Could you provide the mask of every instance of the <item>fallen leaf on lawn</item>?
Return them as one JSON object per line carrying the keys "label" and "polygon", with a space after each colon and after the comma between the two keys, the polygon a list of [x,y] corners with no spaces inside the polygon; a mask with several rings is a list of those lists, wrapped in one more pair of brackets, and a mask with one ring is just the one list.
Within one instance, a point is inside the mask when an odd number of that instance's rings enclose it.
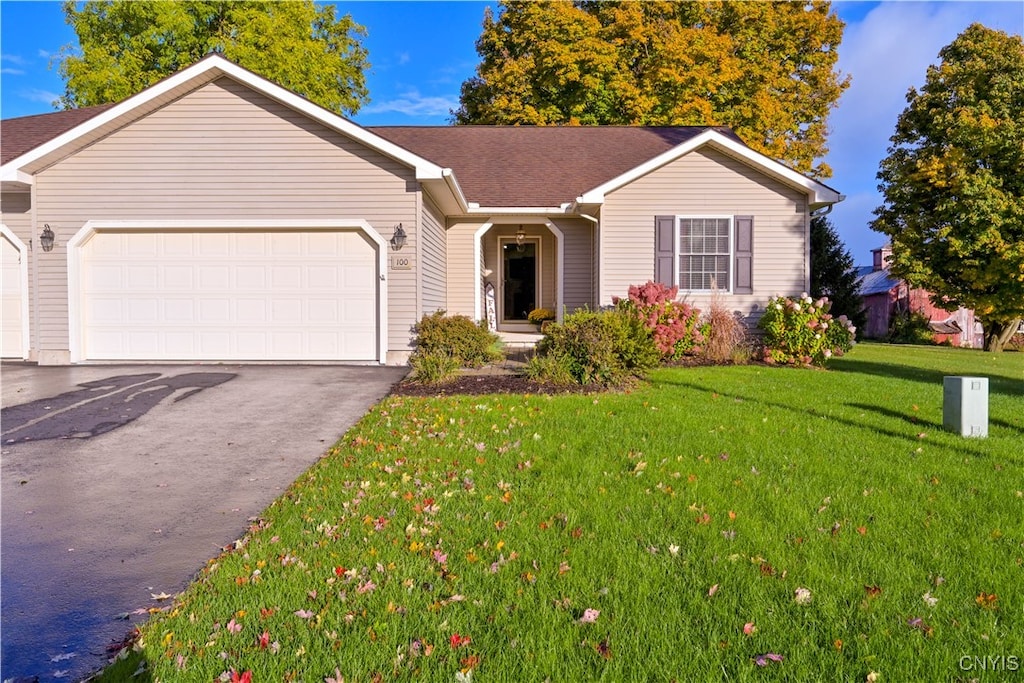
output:
{"label": "fallen leaf on lawn", "polygon": [[996,603],[998,599],[997,594],[986,594],[983,590],[975,599],[977,604],[984,609],[997,609]]}
{"label": "fallen leaf on lawn", "polygon": [[584,624],[588,624],[596,622],[600,614],[600,610],[593,609],[591,608],[587,608],[579,620],[579,623]]}
{"label": "fallen leaf on lawn", "polygon": [[719,584],[715,583],[717,584],[712,585],[708,591],[707,595],[709,596],[707,597],[712,597],[718,592],[719,588]]}
{"label": "fallen leaf on lawn", "polygon": [[153,600],[162,601],[169,599],[173,596],[164,592],[159,593],[151,593],[151,597]]}
{"label": "fallen leaf on lawn", "polygon": [[294,612],[295,615],[299,617],[304,619],[308,619],[312,618],[315,614],[313,611],[301,609]]}
{"label": "fallen leaf on lawn", "polygon": [[767,666],[769,662],[783,662],[783,656],[775,653],[764,653],[766,654],[757,655],[754,660],[757,666],[762,667]]}

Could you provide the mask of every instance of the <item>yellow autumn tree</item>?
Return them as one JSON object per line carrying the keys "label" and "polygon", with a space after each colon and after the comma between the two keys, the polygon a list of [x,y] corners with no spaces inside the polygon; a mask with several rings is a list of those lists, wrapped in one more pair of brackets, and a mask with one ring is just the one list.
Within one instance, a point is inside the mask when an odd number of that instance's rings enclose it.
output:
{"label": "yellow autumn tree", "polygon": [[722,125],[731,127],[748,145],[799,170],[823,178],[832,173],[820,160],[826,153],[827,116],[849,81],[835,69],[844,25],[825,2],[508,2],[500,3],[497,17],[488,10],[477,46],[481,61],[474,76],[462,84],[461,106],[453,115],[456,124],[568,125]]}

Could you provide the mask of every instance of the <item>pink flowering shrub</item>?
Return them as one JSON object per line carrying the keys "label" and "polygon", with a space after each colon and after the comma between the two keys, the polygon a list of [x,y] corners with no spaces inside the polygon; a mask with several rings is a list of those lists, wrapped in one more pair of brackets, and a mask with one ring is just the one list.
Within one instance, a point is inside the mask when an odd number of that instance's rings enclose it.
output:
{"label": "pink flowering shrub", "polygon": [[686,355],[694,355],[699,353],[703,337],[699,327],[700,311],[686,303],[676,300],[678,287],[667,287],[659,283],[649,281],[642,285],[633,285],[629,287],[627,299],[613,298],[613,302],[619,310],[638,317],[651,332],[655,346],[666,360],[678,359]]}
{"label": "pink flowering shrub", "polygon": [[770,301],[766,311],[759,322],[759,327],[764,330],[764,361],[771,362],[823,366],[831,356],[841,356],[852,348],[856,329],[846,316],[833,317],[828,313],[832,303],[826,298],[815,300],[803,293],[797,300],[779,296]]}

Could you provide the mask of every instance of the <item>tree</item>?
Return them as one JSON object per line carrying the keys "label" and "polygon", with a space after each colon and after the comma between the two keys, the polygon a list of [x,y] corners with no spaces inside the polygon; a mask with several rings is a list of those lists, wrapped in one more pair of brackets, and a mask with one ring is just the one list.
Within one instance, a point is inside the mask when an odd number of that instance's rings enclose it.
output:
{"label": "tree", "polygon": [[865,329],[866,317],[863,301],[859,293],[859,280],[854,264],[854,260],[826,216],[812,217],[810,231],[810,293],[813,298],[828,297],[832,303],[831,312],[834,317],[844,313],[862,334]]}
{"label": "tree", "polygon": [[525,2],[503,0],[497,18],[488,10],[476,49],[481,58],[475,76],[462,83],[461,107],[452,114],[456,124],[569,125],[728,125],[750,146],[805,173],[826,178],[832,173],[826,164],[814,161],[826,155],[827,116],[850,81],[835,69],[844,24],[825,2],[629,2],[569,1]]}
{"label": "tree", "polygon": [[921,91],[911,88],[907,95],[908,106],[899,117],[886,160],[882,160],[878,176],[885,203],[876,210],[872,228],[889,236],[892,246],[891,273],[933,293],[932,302],[945,309],[972,308],[984,327],[986,350],[1000,351],[1024,317],[1024,90],[1024,43],[1021,38],[974,23],[939,53],[941,64],[929,67]]}
{"label": "tree", "polygon": [[140,2],[129,0],[88,1],[79,9],[74,1],[64,2],[66,20],[78,34],[79,50],[67,45],[62,51],[59,71],[66,81],[63,107],[72,108],[119,101],[192,64],[211,52],[218,52],[234,62],[336,113],[355,113],[368,98],[363,75],[368,66],[367,53],[359,41],[366,31],[347,15],[338,18],[334,4],[316,5],[310,0],[294,2],[220,1],[183,0],[172,2]]}

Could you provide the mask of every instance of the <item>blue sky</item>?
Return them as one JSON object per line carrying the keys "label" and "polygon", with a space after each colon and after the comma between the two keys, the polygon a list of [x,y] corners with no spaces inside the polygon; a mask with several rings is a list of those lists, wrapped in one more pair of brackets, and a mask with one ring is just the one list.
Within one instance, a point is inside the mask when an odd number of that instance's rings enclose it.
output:
{"label": "blue sky", "polygon": [[[974,21],[1015,34],[1024,33],[1024,2],[835,2],[832,7],[847,24],[840,50],[839,70],[852,76],[852,83],[831,116],[828,161],[835,174],[827,182],[848,197],[830,215],[857,264],[870,264],[870,249],[880,245],[883,237],[867,228],[874,208],[880,204],[875,175],[905,101],[908,87],[922,85],[927,65],[937,63],[937,52]],[[366,46],[372,66],[366,80],[372,100],[352,120],[363,125],[445,125],[451,109],[457,108],[460,84],[473,74],[478,58],[474,48],[487,2],[394,2],[339,2],[339,9],[367,28]],[[73,31],[64,23],[59,1],[0,1],[0,115],[5,118],[53,111],[52,102],[63,92],[63,83],[50,61],[63,46],[77,42]]]}

